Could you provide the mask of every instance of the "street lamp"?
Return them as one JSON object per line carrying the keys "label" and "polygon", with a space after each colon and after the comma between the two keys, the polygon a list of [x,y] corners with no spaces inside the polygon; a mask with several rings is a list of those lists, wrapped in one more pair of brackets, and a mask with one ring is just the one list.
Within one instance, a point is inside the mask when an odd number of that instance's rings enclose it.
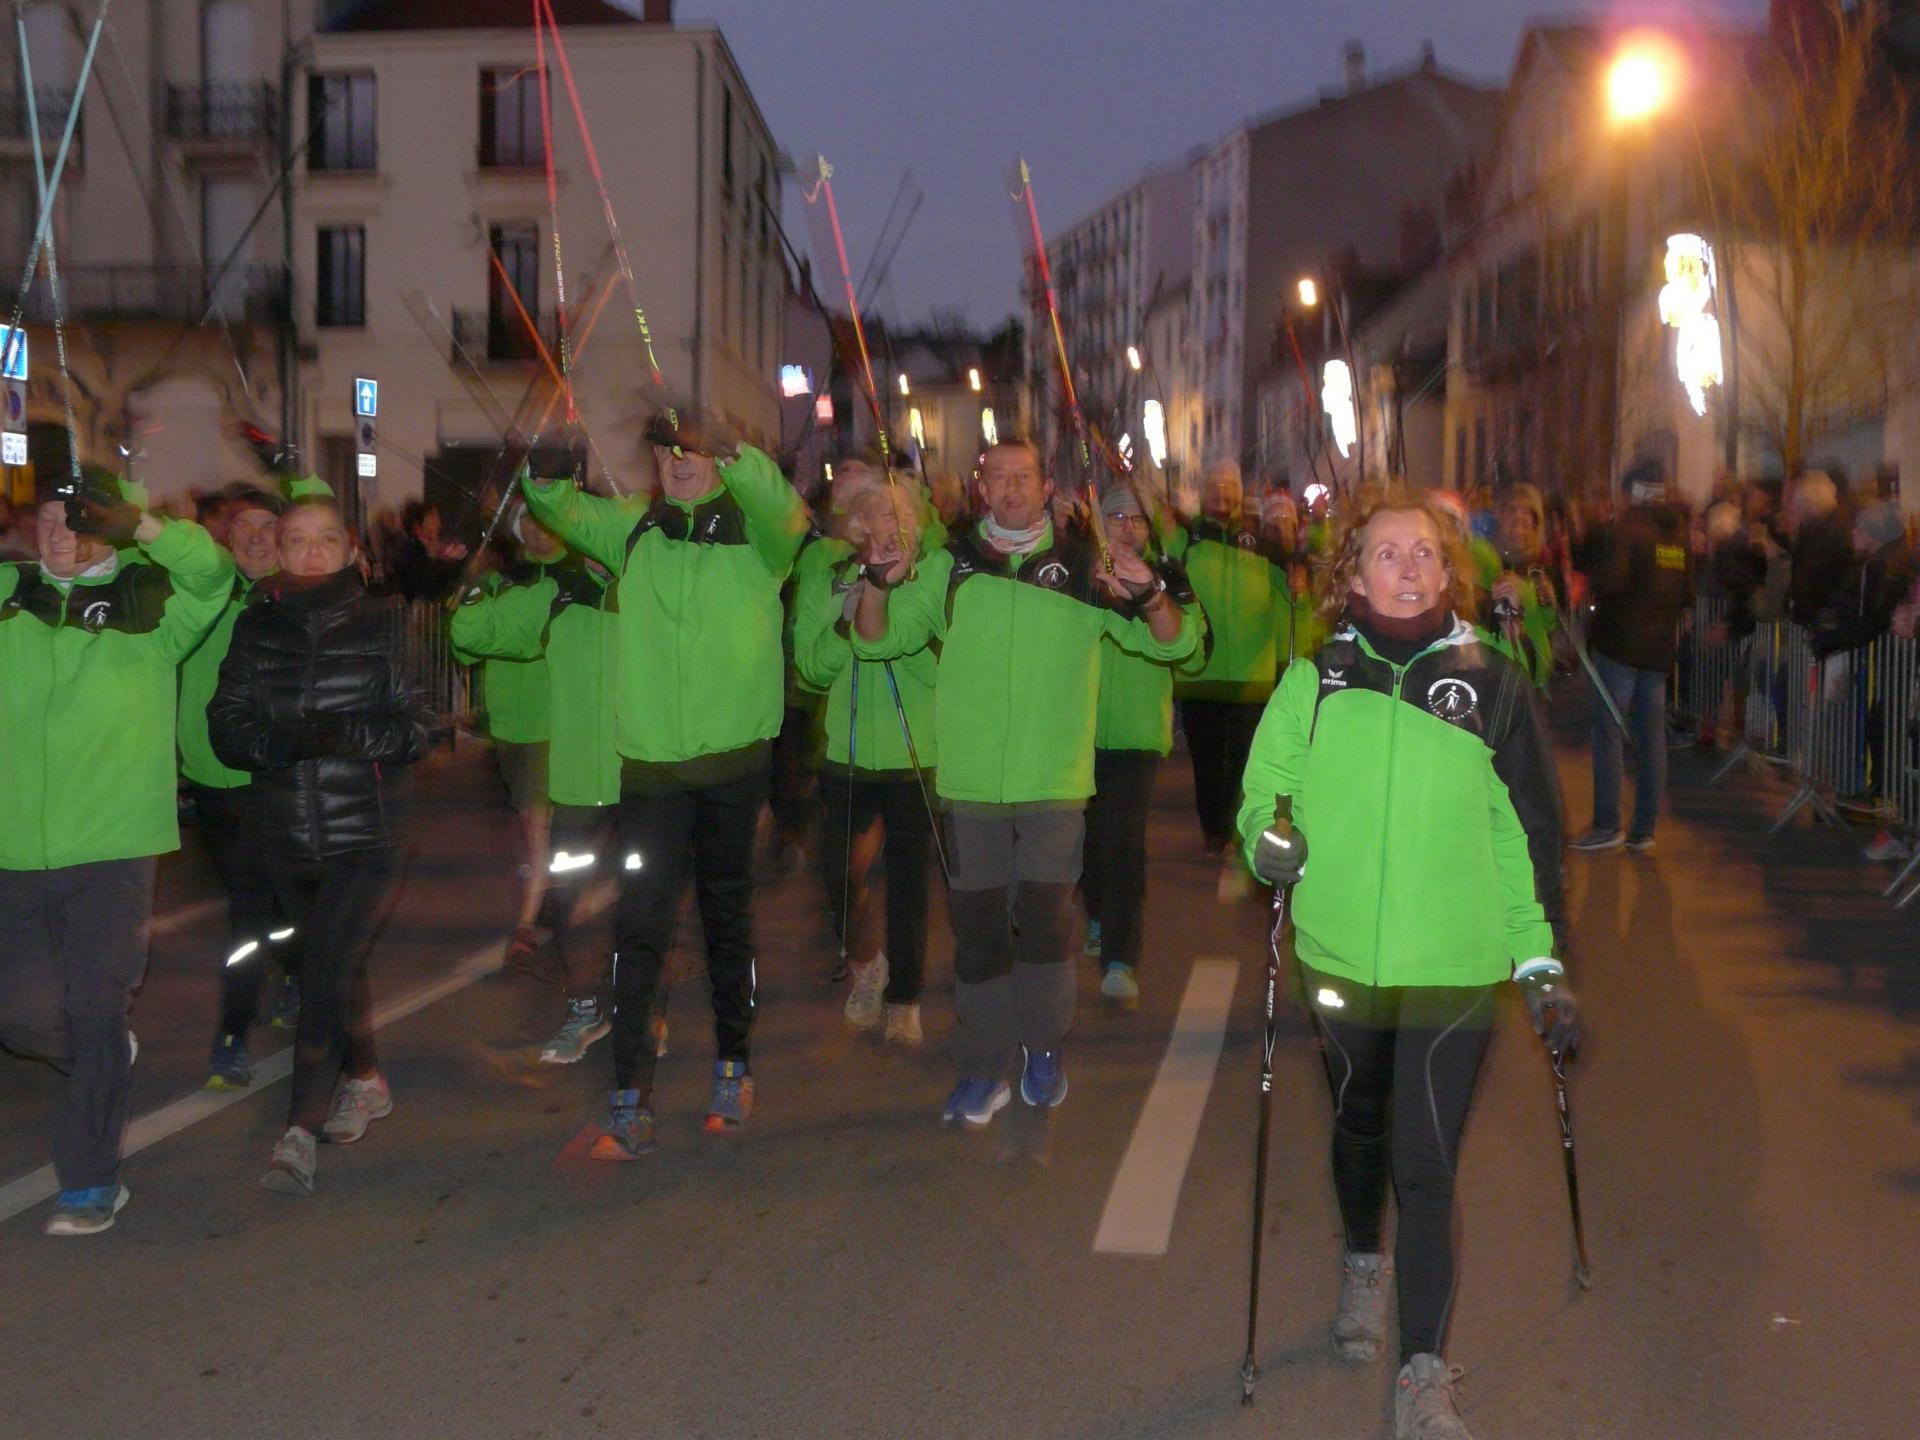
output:
{"label": "street lamp", "polygon": [[898,376],[899,389],[902,396],[906,397],[910,395],[910,387],[909,378],[904,372]]}
{"label": "street lamp", "polygon": [[[1348,323],[1346,294],[1342,291],[1331,306],[1347,357],[1345,366],[1347,391],[1356,415],[1360,478],[1364,485],[1366,477],[1368,442],[1365,405],[1359,394],[1360,373]],[[1309,309],[1317,307],[1319,300],[1318,284],[1313,277],[1301,277],[1296,286],[1302,305]],[[1302,360],[1303,377],[1310,403],[1313,392],[1311,382],[1306,379]],[[1348,447],[1343,445],[1343,457]]]}
{"label": "street lamp", "polygon": [[1609,118],[1617,127],[1648,121],[1671,105],[1678,87],[1679,59],[1672,44],[1655,35],[1638,35],[1625,42],[1606,69],[1606,98]]}
{"label": "street lamp", "polygon": [[1142,371],[1142,358],[1139,348],[1134,345],[1128,345],[1126,349],[1126,358],[1130,369],[1135,372]]}
{"label": "street lamp", "polygon": [[968,369],[968,381],[971,392],[979,393],[982,389],[982,381],[980,371],[976,366]]}
{"label": "street lamp", "polygon": [[1302,277],[1298,283],[1297,290],[1300,302],[1303,307],[1310,309],[1315,308],[1318,303],[1318,295],[1316,283],[1313,279]]}

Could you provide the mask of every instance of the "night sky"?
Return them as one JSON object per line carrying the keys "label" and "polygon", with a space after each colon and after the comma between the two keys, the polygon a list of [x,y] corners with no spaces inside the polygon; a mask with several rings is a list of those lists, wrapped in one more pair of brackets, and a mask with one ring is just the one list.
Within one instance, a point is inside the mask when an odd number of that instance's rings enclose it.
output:
{"label": "night sky", "polygon": [[[804,171],[819,151],[835,166],[834,186],[856,272],[864,265],[904,169],[910,168],[926,197],[875,308],[900,322],[921,319],[935,306],[958,306],[978,324],[993,324],[1014,308],[1019,256],[1003,175],[1021,153],[1031,166],[1043,224],[1050,233],[1084,213],[1136,176],[1221,135],[1245,116],[1307,100],[1340,80],[1342,43],[1351,36],[1366,44],[1370,71],[1411,65],[1430,38],[1442,67],[1481,80],[1501,82],[1509,70],[1526,18],[1537,13],[1659,15],[1646,4],[1542,6],[1541,0],[1288,0],[818,0],[678,0],[676,19],[719,23],[779,144]],[[1696,0],[1664,14],[1715,12],[1743,22],[1764,16],[1767,0]],[[795,184],[788,182],[789,233],[804,251],[808,229]]]}

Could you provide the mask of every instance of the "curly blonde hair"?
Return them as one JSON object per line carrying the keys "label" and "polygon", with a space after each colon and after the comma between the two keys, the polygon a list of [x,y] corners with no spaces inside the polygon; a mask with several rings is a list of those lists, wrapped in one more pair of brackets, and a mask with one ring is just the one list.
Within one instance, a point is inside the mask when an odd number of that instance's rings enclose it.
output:
{"label": "curly blonde hair", "polygon": [[1427,517],[1439,542],[1448,577],[1448,598],[1456,617],[1471,619],[1478,612],[1475,574],[1465,535],[1456,515],[1430,493],[1397,483],[1365,490],[1336,518],[1330,549],[1331,558],[1318,606],[1322,618],[1331,626],[1340,623],[1359,570],[1364,534],[1374,518],[1383,513],[1420,513]]}
{"label": "curly blonde hair", "polygon": [[876,522],[890,512],[897,518],[902,545],[909,555],[917,553],[920,537],[919,515],[906,487],[896,481],[863,489],[849,503],[842,527],[843,537],[858,551],[865,551]]}

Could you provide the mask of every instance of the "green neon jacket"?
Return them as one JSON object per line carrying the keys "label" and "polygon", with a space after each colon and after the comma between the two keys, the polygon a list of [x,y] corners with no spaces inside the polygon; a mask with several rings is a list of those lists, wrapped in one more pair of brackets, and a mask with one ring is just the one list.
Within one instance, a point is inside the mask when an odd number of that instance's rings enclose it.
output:
{"label": "green neon jacket", "polygon": [[1285,565],[1275,563],[1261,544],[1258,532],[1245,526],[1230,527],[1202,518],[1171,532],[1167,549],[1184,563],[1192,587],[1206,613],[1213,647],[1204,667],[1196,675],[1175,677],[1175,693],[1185,699],[1256,703],[1265,701],[1274,689],[1279,668],[1288,652],[1288,628],[1297,623]]}
{"label": "green neon jacket", "polygon": [[1094,579],[1101,560],[1091,542],[1074,535],[1058,541],[1051,526],[1033,552],[1009,560],[970,531],[932,555],[890,596],[887,631],[874,642],[854,636],[854,654],[864,659],[898,658],[918,652],[937,639],[942,645],[935,690],[935,729],[939,750],[938,793],[952,801],[992,804],[1085,799],[1092,791],[1101,638],[1110,633],[1146,658],[1175,663],[1193,654],[1201,639],[1197,615],[1185,610],[1176,638],[1165,644],[1154,640],[1144,618],[1109,606]]}
{"label": "green neon jacket", "polygon": [[208,735],[206,711],[217,685],[219,669],[231,643],[235,621],[251,599],[255,582],[237,573],[233,576],[228,598],[216,621],[180,664],[178,684],[177,734],[181,773],[189,782],[212,789],[234,789],[249,784],[251,773],[223,765],[214,753]]}
{"label": "green neon jacket", "polygon": [[569,482],[523,482],[534,514],[576,549],[612,570],[619,631],[615,706],[616,746],[622,757],[670,765],[742,749],[776,736],[782,720],[784,680],[782,587],[806,532],[805,506],[768,456],[745,446],[735,460],[718,467],[722,484],[693,504],[659,495],[649,506],[583,494]]}
{"label": "green neon jacket", "polygon": [[112,573],[56,583],[32,562],[0,566],[0,869],[41,870],[160,854],[177,848],[175,717],[178,700],[177,667],[220,616],[233,586],[232,560],[199,525],[171,519],[138,559],[124,551]]}
{"label": "green neon jacket", "polygon": [[1248,860],[1281,795],[1293,796],[1293,820],[1308,841],[1308,862],[1293,901],[1297,955],[1314,970],[1374,986],[1472,986],[1496,983],[1530,960],[1551,956],[1564,927],[1559,791],[1548,742],[1524,674],[1489,648],[1470,624],[1456,623],[1451,633],[1399,668],[1383,660],[1351,626],[1338,631],[1316,658],[1294,663],[1264,713],[1246,766],[1239,825]]}
{"label": "green neon jacket", "polygon": [[[530,653],[506,653],[496,644],[484,643],[491,637],[496,607],[503,603],[526,604],[513,600],[518,592],[538,590],[550,597],[545,564],[528,563],[488,575],[476,595],[471,592],[455,612],[450,625],[450,636],[457,660],[480,667],[482,697],[487,733],[496,741],[523,744],[549,741],[552,727],[551,685],[547,655],[536,645]],[[542,608],[538,600],[531,602],[536,613]]]}
{"label": "green neon jacket", "polygon": [[[800,680],[827,695],[823,720],[825,761],[831,766],[849,768],[850,723],[854,748],[850,767],[861,773],[911,775],[913,760],[902,727],[902,711],[923,771],[936,768],[938,746],[934,714],[934,692],[938,666],[931,643],[888,662],[854,661],[852,626],[844,616],[846,599],[859,581],[859,565],[851,545],[840,539],[819,539],[807,547],[793,602],[795,667]],[[896,708],[888,677],[889,665],[899,690],[900,707]],[[857,713],[850,714],[857,671]]]}
{"label": "green neon jacket", "polygon": [[1168,584],[1168,592],[1194,620],[1202,642],[1186,660],[1176,665],[1147,657],[1133,641],[1103,633],[1100,646],[1100,680],[1096,716],[1095,749],[1149,751],[1163,756],[1170,752],[1172,740],[1172,697],[1176,673],[1195,674],[1203,667],[1211,644],[1206,618],[1178,561],[1167,555],[1153,561],[1156,570]]}
{"label": "green neon jacket", "polygon": [[501,662],[542,659],[550,685],[549,799],[556,805],[599,806],[618,802],[620,791],[620,761],[614,738],[614,708],[618,629],[615,617],[603,607],[610,590],[606,578],[575,556],[541,567],[539,578],[463,602],[453,619],[457,647],[470,654]]}

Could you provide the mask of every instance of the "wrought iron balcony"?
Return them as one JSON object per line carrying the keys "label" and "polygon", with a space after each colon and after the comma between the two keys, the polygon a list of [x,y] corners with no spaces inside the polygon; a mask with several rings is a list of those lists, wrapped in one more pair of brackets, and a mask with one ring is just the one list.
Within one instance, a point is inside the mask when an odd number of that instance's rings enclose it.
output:
{"label": "wrought iron balcony", "polygon": [[[478,363],[513,364],[540,362],[540,352],[518,312],[512,309],[455,310],[451,317],[453,334],[459,348]],[[557,364],[559,359],[558,320],[554,314],[546,312],[534,316],[541,342]],[[450,348],[450,363],[457,363],[459,355]]]}
{"label": "wrought iron balcony", "polygon": [[[211,305],[214,294],[209,275],[197,267],[62,265],[59,271],[67,321],[77,323],[119,322],[198,323]],[[274,323],[287,319],[289,290],[285,268],[267,263],[231,266],[217,287],[228,322]],[[51,325],[54,313],[52,291],[43,274],[31,287],[24,315],[30,325]],[[24,257],[0,260],[0,308],[11,313],[16,297],[15,285]]]}
{"label": "wrought iron balcony", "polygon": [[[75,98],[74,90],[35,87],[33,98],[43,148],[50,153],[57,147]],[[0,149],[25,155],[32,134],[27,99],[23,91],[0,92]],[[84,110],[81,122],[76,126],[71,163],[77,162],[84,137]]]}
{"label": "wrought iron balcony", "polygon": [[167,135],[178,143],[203,146],[251,146],[272,143],[279,135],[280,107],[277,87],[263,81],[168,84],[166,113]]}

